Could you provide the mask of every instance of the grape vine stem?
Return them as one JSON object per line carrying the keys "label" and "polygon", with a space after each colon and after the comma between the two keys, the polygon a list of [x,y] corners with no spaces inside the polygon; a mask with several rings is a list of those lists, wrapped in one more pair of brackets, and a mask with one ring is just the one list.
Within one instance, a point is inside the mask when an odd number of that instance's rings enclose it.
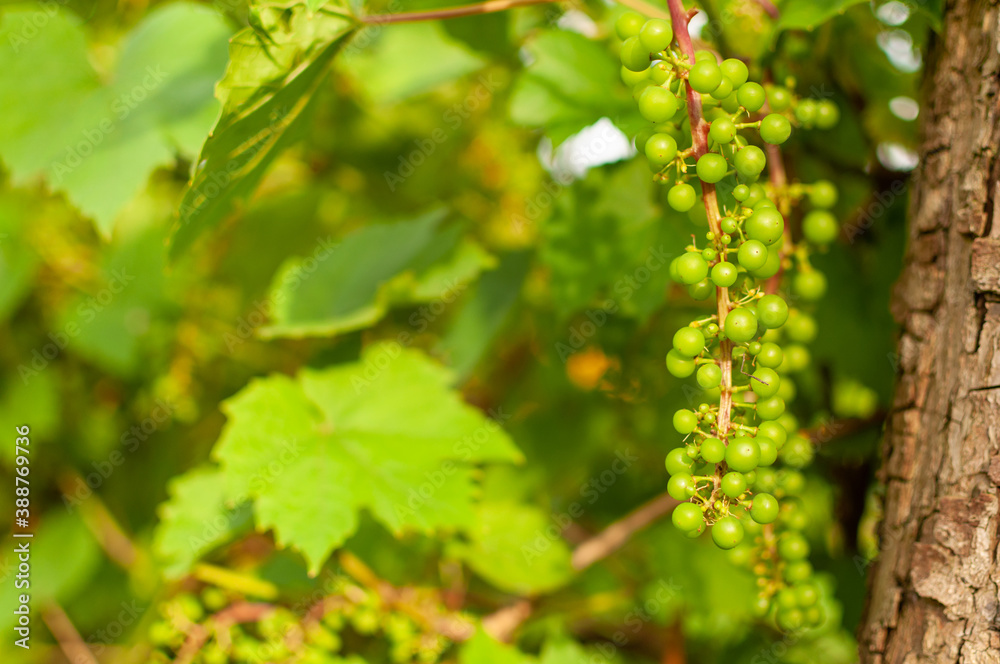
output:
{"label": "grape vine stem", "polygon": [[[431,10],[381,14],[365,16],[360,19],[363,24],[376,25],[394,23],[408,23],[464,17],[504,11],[518,7],[553,3],[557,0],[487,0],[486,2]],[[622,5],[654,18],[670,18],[669,14],[658,7],[643,0],[616,0]]]}
{"label": "grape vine stem", "polygon": [[65,612],[58,604],[51,602],[41,611],[42,618],[51,633],[55,638],[60,648],[68,661],[78,664],[98,664],[98,661]]}

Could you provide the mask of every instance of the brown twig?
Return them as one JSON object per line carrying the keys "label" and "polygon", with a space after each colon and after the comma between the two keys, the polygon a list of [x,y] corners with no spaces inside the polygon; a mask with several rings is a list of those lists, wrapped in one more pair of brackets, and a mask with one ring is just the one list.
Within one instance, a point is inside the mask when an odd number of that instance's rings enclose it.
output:
{"label": "brown twig", "polygon": [[275,609],[274,605],[267,603],[258,603],[240,602],[229,606],[213,615],[203,624],[192,623],[188,632],[188,637],[179,650],[175,659],[175,664],[188,664],[194,660],[195,656],[208,640],[212,632],[236,624],[256,622],[260,621]]}
{"label": "brown twig", "polygon": [[63,609],[56,602],[50,602],[42,609],[41,614],[43,620],[56,640],[59,647],[69,661],[75,664],[99,664],[97,660]]}
{"label": "brown twig", "polygon": [[[109,558],[120,567],[129,571],[141,557],[139,551],[127,534],[97,495],[94,493],[78,503],[82,520]],[[57,480],[60,490],[67,499],[77,500],[73,494],[81,484],[85,484],[85,480],[74,470],[68,470],[60,475]]]}
{"label": "brown twig", "polygon": [[572,565],[575,570],[580,571],[605,558],[625,544],[633,535],[672,511],[679,502],[664,493],[647,502],[624,517],[614,522],[575,548],[572,554]]}

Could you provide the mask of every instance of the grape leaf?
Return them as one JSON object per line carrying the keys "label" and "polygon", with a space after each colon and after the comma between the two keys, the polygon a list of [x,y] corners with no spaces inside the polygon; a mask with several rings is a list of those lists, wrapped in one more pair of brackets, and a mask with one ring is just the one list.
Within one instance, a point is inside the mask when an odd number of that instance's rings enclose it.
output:
{"label": "grape leaf", "polygon": [[225,473],[227,495],[231,498],[252,497],[258,526],[273,529],[280,544],[293,546],[304,553],[312,573],[316,573],[330,552],[357,529],[359,509],[366,508],[393,533],[474,527],[472,464],[489,461],[521,461],[521,454],[500,426],[466,404],[449,387],[453,374],[416,351],[401,349],[398,344],[379,344],[369,347],[358,362],[322,370],[304,370],[295,379],[278,375],[255,381],[223,405],[229,420],[214,451]]}
{"label": "grape leaf", "polygon": [[782,30],[793,29],[800,29],[811,30],[840,14],[853,5],[860,4],[866,0],[791,0],[782,5],[780,16],[774,28],[775,38]]}
{"label": "grape leaf", "polygon": [[370,326],[382,318],[392,305],[440,300],[447,302],[452,301],[481,270],[495,265],[495,260],[473,241],[462,237],[462,226],[440,227],[446,212],[436,211],[409,221],[387,224],[370,224],[349,235],[326,254],[288,261],[276,275],[269,300],[274,303],[273,323],[259,331],[263,337],[298,337],[337,334]]}
{"label": "grape leaf", "polygon": [[201,556],[228,540],[232,534],[249,522],[249,511],[242,506],[234,508],[227,507],[225,497],[225,480],[219,468],[201,467],[173,479],[168,487],[169,499],[158,508],[160,520],[155,532],[154,547],[157,556],[164,565],[164,572],[169,577],[176,577],[188,571]]}
{"label": "grape leaf", "polygon": [[464,560],[480,576],[498,588],[516,594],[527,595],[550,591],[564,584],[571,576],[570,551],[550,522],[547,515],[534,507],[506,502],[502,503],[483,503],[478,509],[474,527],[469,530],[469,543],[454,542],[449,548],[449,553]]}
{"label": "grape leaf", "polygon": [[70,201],[86,215],[94,219],[97,229],[106,237],[111,235],[116,215],[142,188],[153,170],[176,162],[177,153],[194,155],[218,108],[210,93],[225,64],[225,40],[231,34],[223,19],[209,8],[182,2],[155,8],[125,39],[118,55],[118,65],[106,85],[91,65],[82,22],[69,12],[54,9],[45,26],[29,39],[23,37],[23,26],[37,14],[37,9],[5,11],[0,40],[12,46],[0,51],[0,66],[7,74],[0,83],[0,153],[18,184],[42,175],[53,189],[65,192]]}
{"label": "grape leaf", "polygon": [[190,246],[198,235],[219,223],[234,203],[252,193],[272,162],[283,149],[302,136],[314,94],[326,79],[333,59],[353,32],[356,21],[349,13],[345,3],[329,1],[314,13],[304,1],[288,0],[284,2],[255,3],[251,10],[250,25],[232,38],[229,51],[230,60],[224,76],[215,89],[223,111],[204,144],[181,204],[171,239],[170,254],[173,259]]}

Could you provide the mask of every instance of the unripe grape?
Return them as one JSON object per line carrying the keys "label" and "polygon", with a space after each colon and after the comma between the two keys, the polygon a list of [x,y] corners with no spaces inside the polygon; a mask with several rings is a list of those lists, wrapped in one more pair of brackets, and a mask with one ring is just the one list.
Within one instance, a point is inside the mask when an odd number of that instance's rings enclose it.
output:
{"label": "unripe grape", "polygon": [[778,537],[778,549],[779,555],[787,560],[801,560],[807,557],[809,552],[809,547],[808,543],[800,534],[793,532],[787,532]]}
{"label": "unripe grape", "polygon": [[746,473],[755,469],[759,462],[760,451],[758,446],[754,439],[743,436],[738,436],[729,443],[726,453],[726,463],[731,469],[742,473]]}
{"label": "unripe grape", "polygon": [[798,606],[803,608],[807,608],[816,604],[819,598],[819,594],[816,589],[812,584],[804,583],[794,587],[794,591],[796,595]]}
{"label": "unripe grape", "polygon": [[758,523],[764,525],[774,522],[777,518],[779,510],[779,505],[777,499],[772,495],[768,493],[759,493],[754,496],[750,511],[750,515],[753,520]]}
{"label": "unripe grape", "polygon": [[787,437],[787,432],[779,423],[771,421],[766,422],[762,422],[758,428],[758,437],[763,436],[773,441],[779,450],[785,444]]}
{"label": "unripe grape", "polygon": [[709,132],[710,138],[720,144],[728,144],[735,138],[737,131],[735,125],[732,120],[727,117],[722,117],[714,120],[711,124]]}
{"label": "unripe grape", "polygon": [[783,463],[790,468],[801,468],[807,466],[813,460],[813,450],[811,442],[806,438],[800,435],[795,435],[788,440],[780,452],[780,456]]}
{"label": "unripe grape", "polygon": [[680,505],[676,506],[671,515],[671,519],[674,525],[683,532],[688,532],[693,531],[704,525],[704,519],[701,510],[695,505],[689,502],[682,502]]}
{"label": "unripe grape", "polygon": [[641,14],[631,11],[627,11],[619,16],[615,23],[615,30],[619,38],[626,41],[628,38],[638,36],[645,22],[645,18]]}
{"label": "unripe grape", "polygon": [[[644,78],[632,88],[632,98],[637,104],[641,98],[643,93],[648,89],[657,87],[650,78]],[[640,72],[644,74],[647,72]]]}
{"label": "unripe grape", "polygon": [[765,92],[762,86],[754,82],[747,82],[740,86],[737,92],[739,104],[752,113],[761,109],[765,101]]}
{"label": "unripe grape", "polygon": [[661,62],[651,67],[649,71],[649,75],[651,79],[656,85],[661,86],[666,82],[670,75],[671,70],[665,63]]}
{"label": "unripe grape", "polygon": [[623,65],[620,70],[620,76],[622,80],[629,88],[633,88],[648,79],[648,71],[643,71],[635,72],[630,70]]}
{"label": "unripe grape", "polygon": [[711,278],[714,284],[719,287],[726,288],[730,287],[736,282],[738,275],[738,269],[731,263],[723,261],[712,267],[711,274]]}
{"label": "unripe grape", "polygon": [[660,166],[668,164],[675,158],[677,151],[677,145],[675,139],[668,134],[660,133],[655,133],[644,143],[644,152],[648,160],[653,164]]}
{"label": "unripe grape", "polygon": [[701,331],[693,327],[687,326],[676,331],[673,337],[673,347],[681,354],[688,357],[694,357],[700,354],[704,348],[705,344],[705,338]]}
{"label": "unripe grape", "polygon": [[773,420],[777,419],[784,413],[785,405],[784,400],[776,396],[757,401],[757,412],[759,417],[763,420]]}
{"label": "unripe grape", "polygon": [[761,149],[755,146],[751,145],[743,148],[736,153],[734,157],[734,165],[740,176],[747,180],[755,180],[763,170],[766,165],[766,157]]}
{"label": "unripe grape", "polygon": [[685,409],[678,409],[675,413],[672,420],[673,425],[676,431],[681,434],[686,435],[692,432],[697,427],[698,421],[697,415],[692,411]]}
{"label": "unripe grape", "polygon": [[752,270],[760,268],[764,266],[768,257],[768,251],[764,244],[757,240],[752,239],[743,243],[740,247],[737,253],[739,264],[748,270]]}
{"label": "unripe grape", "polygon": [[777,328],[782,326],[787,320],[789,312],[787,305],[781,297],[772,293],[761,298],[757,304],[757,311],[759,320],[766,326],[770,328]]}
{"label": "unripe grape", "polygon": [[744,529],[742,523],[734,517],[730,516],[726,516],[716,522],[712,527],[711,531],[713,540],[717,546],[723,549],[730,549],[736,546],[743,540],[744,534]]}
{"label": "unripe grape", "polygon": [[694,491],[694,480],[690,474],[682,473],[671,476],[667,486],[667,491],[670,496],[677,500],[682,501],[687,500]]}
{"label": "unripe grape", "polygon": [[820,129],[830,129],[838,123],[840,115],[839,109],[835,103],[830,100],[821,100],[816,104],[815,117],[815,125]]}
{"label": "unripe grape", "polygon": [[709,95],[714,99],[720,101],[727,99],[732,94],[734,87],[731,81],[723,75],[719,84]]}
{"label": "unripe grape", "polygon": [[767,279],[777,274],[781,266],[781,260],[779,250],[768,251],[766,263],[761,267],[750,271],[751,275],[757,280]]}
{"label": "unripe grape", "polygon": [[762,398],[768,398],[776,394],[779,388],[780,380],[777,373],[772,369],[764,367],[759,367],[753,374],[750,384],[753,392]]}
{"label": "unripe grape", "polygon": [[822,180],[814,183],[810,186],[808,195],[811,204],[819,208],[829,208],[835,206],[838,196],[837,187],[827,180]]}
{"label": "unripe grape", "polygon": [[691,297],[696,300],[701,301],[705,300],[712,296],[715,290],[713,283],[708,279],[706,278],[688,286],[688,292]]}
{"label": "unripe grape", "polygon": [[817,328],[815,320],[806,314],[797,311],[794,315],[790,315],[788,320],[785,325],[784,330],[785,335],[792,341],[805,344],[812,342],[815,338],[817,333]]}
{"label": "unripe grape", "polygon": [[738,201],[742,202],[746,201],[749,197],[751,192],[749,187],[744,184],[740,184],[735,187],[732,192],[733,197]]}
{"label": "unripe grape", "polygon": [[740,472],[728,472],[722,478],[720,484],[720,488],[725,495],[731,498],[736,499],[746,491],[747,487],[747,482],[745,476]]}
{"label": "unripe grape", "polygon": [[662,19],[650,19],[645,22],[639,32],[640,41],[647,50],[654,53],[662,51],[668,48],[673,38],[673,34],[672,27],[670,22]]}
{"label": "unripe grape", "polygon": [[675,448],[666,454],[665,463],[666,470],[671,476],[679,474],[690,474],[694,463],[686,454],[684,448]]}
{"label": "unripe grape", "polygon": [[815,301],[820,299],[825,294],[827,287],[826,277],[821,272],[814,270],[798,272],[793,279],[792,286],[793,292],[804,300],[809,301]]}
{"label": "unripe grape", "polygon": [[[782,236],[784,228],[784,221],[782,215],[775,208],[769,207],[755,207],[755,210],[746,221],[745,226],[748,237],[761,242],[768,246],[775,244]],[[760,201],[758,205],[764,202]]]}
{"label": "unripe grape", "polygon": [[671,208],[679,212],[686,212],[692,208],[697,201],[697,195],[693,187],[686,183],[677,183],[668,192],[668,203]]}
{"label": "unripe grape", "polygon": [[793,562],[789,562],[785,568],[783,575],[786,581],[794,583],[808,580],[812,575],[813,570],[811,565],[808,561],[802,560],[798,560]]}
{"label": "unripe grape", "polygon": [[720,222],[720,227],[723,233],[732,235],[737,232],[738,227],[736,221],[731,217],[728,216],[723,218]]}
{"label": "unripe grape", "polygon": [[696,379],[699,385],[705,389],[711,389],[719,386],[721,382],[722,374],[721,370],[717,364],[704,364],[697,370]]}
{"label": "unripe grape", "polygon": [[655,85],[651,85],[643,90],[639,98],[638,103],[640,114],[650,122],[660,123],[670,119],[676,113],[678,106],[677,98],[670,91]]}
{"label": "unripe grape", "polygon": [[727,113],[732,114],[737,112],[740,108],[737,92],[734,91],[725,99],[721,101],[721,108]]}
{"label": "unripe grape", "polygon": [[785,110],[791,106],[792,98],[791,94],[786,88],[777,86],[769,86],[766,92],[767,99],[771,110],[779,113]]}
{"label": "unripe grape", "polygon": [[756,336],[758,323],[755,315],[747,309],[742,307],[737,307],[730,312],[726,317],[724,327],[727,338],[736,343],[744,343],[749,341]]}
{"label": "unripe grape", "polygon": [[774,441],[764,436],[757,435],[756,439],[760,452],[759,467],[765,467],[773,465],[777,459],[778,455],[778,450]]}
{"label": "unripe grape", "polygon": [[650,63],[649,52],[642,45],[639,40],[638,36],[630,36],[623,42],[620,54],[622,64],[628,69],[634,72],[644,71],[649,68]]}
{"label": "unripe grape", "polygon": [[666,366],[669,373],[673,376],[679,378],[685,378],[694,373],[697,364],[691,359],[680,354],[675,350],[670,350],[666,356]]}
{"label": "unripe grape", "polygon": [[731,58],[723,61],[720,65],[720,69],[725,76],[731,80],[732,84],[736,87],[742,86],[748,80],[749,72],[747,66],[741,61],[735,58]]}
{"label": "unripe grape", "polygon": [[677,265],[677,271],[682,283],[689,285],[694,284],[706,278],[708,271],[708,264],[700,254],[688,252],[681,256]]}
{"label": "unripe grape", "polygon": [[836,240],[839,234],[839,227],[836,219],[833,214],[826,210],[819,209],[809,212],[804,218],[802,224],[803,234],[808,241],[814,244],[821,245],[825,245]]}
{"label": "unripe grape", "polygon": [[724,178],[729,167],[724,156],[714,153],[706,153],[699,158],[696,165],[696,171],[698,176],[702,181],[713,184],[718,182]]}
{"label": "unripe grape", "polygon": [[722,73],[719,67],[715,62],[714,55],[712,60],[703,60],[696,63],[688,73],[688,77],[689,83],[694,90],[702,94],[709,94],[717,88],[722,79]]}
{"label": "unripe grape", "polygon": [[779,145],[784,143],[789,137],[791,133],[791,126],[788,120],[782,115],[773,112],[762,119],[759,132],[762,140],[770,144]]}
{"label": "unripe grape", "polygon": [[725,458],[726,446],[720,439],[713,437],[709,437],[702,442],[701,449],[701,456],[704,461],[708,463],[719,463]]}
{"label": "unripe grape", "polygon": [[776,622],[781,631],[790,632],[800,629],[804,622],[804,615],[801,610],[794,608],[779,610],[776,615]]}
{"label": "unripe grape", "polygon": [[761,351],[757,358],[757,363],[762,366],[774,369],[780,367],[784,359],[784,354],[780,346],[772,342],[767,342],[762,344]]}
{"label": "unripe grape", "polygon": [[812,125],[816,118],[817,112],[817,105],[812,99],[803,99],[798,105],[795,110],[795,116],[802,124],[808,127]]}
{"label": "unripe grape", "polygon": [[705,49],[700,49],[695,51],[695,62],[707,61],[716,62],[716,58],[714,54],[711,50]]}

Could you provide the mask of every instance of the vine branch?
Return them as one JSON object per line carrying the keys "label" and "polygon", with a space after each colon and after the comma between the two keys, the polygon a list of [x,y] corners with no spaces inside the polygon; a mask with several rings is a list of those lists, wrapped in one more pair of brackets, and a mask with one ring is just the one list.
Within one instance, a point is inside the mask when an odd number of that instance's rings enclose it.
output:
{"label": "vine branch", "polygon": [[498,12],[517,7],[551,3],[556,0],[487,0],[486,2],[441,9],[373,15],[362,17],[362,23],[373,25],[396,23],[408,23],[470,16]]}

